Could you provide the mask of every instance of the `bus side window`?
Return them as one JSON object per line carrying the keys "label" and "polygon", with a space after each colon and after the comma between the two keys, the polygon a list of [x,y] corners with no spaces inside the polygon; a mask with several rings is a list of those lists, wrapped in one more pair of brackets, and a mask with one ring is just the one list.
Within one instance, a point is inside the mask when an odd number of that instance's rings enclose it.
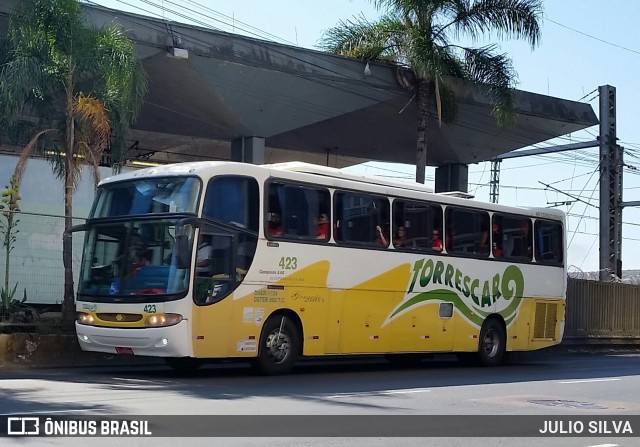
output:
{"label": "bus side window", "polygon": [[493,223],[498,225],[501,229],[501,238],[504,257],[522,262],[529,262],[532,258],[532,252],[531,221],[529,218],[499,213],[493,213]]}
{"label": "bus side window", "polygon": [[254,178],[239,176],[219,176],[211,179],[208,183],[203,206],[203,217],[207,217],[237,226],[257,233],[259,217],[259,186]]}
{"label": "bus side window", "polygon": [[[328,189],[303,185],[287,182],[274,181],[269,182],[267,188],[267,212],[265,234],[269,236],[276,236],[281,238],[319,240],[329,240],[329,228],[324,228],[320,233],[319,222],[321,211],[329,208],[330,196]],[[325,225],[328,225],[328,216],[324,211]]]}
{"label": "bus side window", "polygon": [[534,243],[537,262],[544,264],[558,265],[563,263],[563,251],[564,247],[563,236],[563,229],[561,223],[547,220],[538,219],[535,223],[535,238]]}
{"label": "bus side window", "polygon": [[[393,217],[392,217],[394,233],[393,244],[394,248],[404,250],[429,251],[442,252],[441,230],[443,221],[442,210],[440,205],[414,201],[408,201],[397,199],[393,203]],[[436,240],[434,234],[438,235]]]}
{"label": "bus side window", "polygon": [[489,214],[484,211],[454,207],[447,207],[445,216],[446,226],[446,234],[445,232],[446,243],[445,247],[448,253],[452,253],[481,258],[487,258],[490,252],[490,240],[489,227],[490,223]]}
{"label": "bus side window", "polygon": [[390,209],[388,199],[376,196],[339,191],[334,194],[334,214],[337,224],[335,238],[338,242],[357,246],[387,247],[389,243],[390,227]]}

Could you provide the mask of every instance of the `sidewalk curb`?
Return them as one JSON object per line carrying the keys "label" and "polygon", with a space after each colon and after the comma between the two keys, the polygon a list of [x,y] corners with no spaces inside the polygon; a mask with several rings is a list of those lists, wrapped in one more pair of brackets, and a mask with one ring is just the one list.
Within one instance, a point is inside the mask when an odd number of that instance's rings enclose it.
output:
{"label": "sidewalk curb", "polygon": [[0,370],[16,370],[36,368],[63,367],[112,366],[152,365],[163,364],[162,359],[149,357],[133,356],[87,352],[82,351],[75,334],[67,334],[45,335],[26,333],[17,333],[13,334],[0,334]]}

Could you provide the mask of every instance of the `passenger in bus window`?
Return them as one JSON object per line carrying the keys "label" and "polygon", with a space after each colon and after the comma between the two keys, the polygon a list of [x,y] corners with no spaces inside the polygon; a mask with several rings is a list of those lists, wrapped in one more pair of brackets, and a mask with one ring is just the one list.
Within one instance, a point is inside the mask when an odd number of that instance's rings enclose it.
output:
{"label": "passenger in bus window", "polygon": [[317,226],[316,238],[318,239],[325,240],[329,238],[329,221],[327,213],[321,213],[318,219]]}
{"label": "passenger in bus window", "polygon": [[396,236],[394,239],[393,243],[395,247],[403,247],[405,244],[405,229],[403,226],[399,226],[396,230]]}
{"label": "passenger in bus window", "polygon": [[434,229],[432,233],[432,250],[439,252],[443,252],[443,244],[442,240],[440,236],[440,232],[438,229]]}
{"label": "passenger in bus window", "polygon": [[499,226],[494,223],[492,227],[492,249],[494,257],[503,257],[502,242],[502,233]]}
{"label": "passenger in bus window", "polygon": [[388,246],[388,242],[380,225],[377,225],[375,229],[376,233],[376,240],[378,245],[382,247],[386,247]]}
{"label": "passenger in bus window", "polygon": [[197,250],[196,259],[196,275],[206,275],[210,271],[211,255],[212,249],[209,235],[201,235]]}
{"label": "passenger in bus window", "polygon": [[127,276],[131,277],[136,276],[143,267],[150,265],[150,259],[151,255],[149,250],[142,244],[137,244],[132,248],[131,252],[130,263],[127,272]]}
{"label": "passenger in bus window", "polygon": [[268,231],[270,235],[275,236],[282,236],[283,232],[281,222],[281,217],[279,213],[271,213],[270,219],[268,225]]}

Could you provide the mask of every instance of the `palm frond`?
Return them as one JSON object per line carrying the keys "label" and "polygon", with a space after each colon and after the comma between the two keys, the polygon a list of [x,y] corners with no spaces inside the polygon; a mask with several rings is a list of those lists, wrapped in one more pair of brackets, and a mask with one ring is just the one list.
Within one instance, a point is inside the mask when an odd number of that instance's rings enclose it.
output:
{"label": "palm frond", "polygon": [[13,41],[19,43],[18,47],[27,50],[44,46],[55,50],[50,54],[72,54],[75,43],[74,39],[77,35],[77,30],[82,28],[81,6],[79,1],[75,0],[22,0],[18,5],[17,9],[11,17],[10,32]]}
{"label": "palm frond", "polygon": [[18,185],[20,184],[25,171],[27,162],[32,156],[38,145],[40,138],[46,134],[52,132],[57,132],[57,129],[46,129],[37,133],[29,142],[23,149],[14,169],[14,176]]}
{"label": "palm frond", "polygon": [[0,66],[4,66],[6,64],[11,61],[12,45],[10,39],[6,35],[0,37]]}
{"label": "palm frond", "polygon": [[82,149],[78,152],[84,154],[85,160],[89,166],[92,172],[92,176],[94,180],[94,188],[97,188],[100,178],[99,168],[100,164],[100,158],[97,153],[91,150],[87,143],[82,141]]}
{"label": "palm frond", "polygon": [[487,34],[495,31],[500,39],[513,38],[526,39],[533,49],[539,43],[541,36],[540,22],[543,14],[541,0],[478,0],[472,3],[458,2],[461,6],[453,20],[454,26],[473,38],[477,38],[479,34]]}
{"label": "palm frond", "polygon": [[[65,162],[68,155],[66,150],[61,146],[52,146],[47,149],[47,156],[52,168],[55,177],[64,182],[67,170]],[[80,154],[73,154],[71,177],[72,179],[72,189],[75,190],[81,178],[81,162],[83,158]]]}
{"label": "palm frond", "polygon": [[85,121],[89,126],[92,136],[92,145],[97,152],[102,152],[107,145],[109,140],[111,125],[107,111],[103,103],[97,98],[90,96],[86,96],[80,92],[76,97],[74,106],[75,112],[78,118]]}
{"label": "palm frond", "polygon": [[25,57],[23,58],[15,58],[3,66],[0,72],[0,117],[7,123],[15,122],[22,112],[27,108],[41,116],[47,116],[51,118],[53,113],[51,103],[56,93],[55,89],[60,87],[55,75],[51,73],[38,57]]}
{"label": "palm frond", "polygon": [[402,58],[402,52],[398,50],[403,38],[404,28],[398,20],[391,16],[384,16],[377,22],[370,22],[363,16],[358,16],[350,20],[342,21],[336,26],[326,31],[320,41],[318,47],[323,50],[344,56],[367,60],[376,60],[394,62]]}
{"label": "palm frond", "polygon": [[127,37],[121,29],[116,27],[109,27],[98,34],[96,43],[97,66],[99,68],[103,82],[102,87],[97,93],[109,112],[111,124],[111,155],[114,163],[118,164],[126,151],[126,135],[130,126],[134,122],[141,110],[148,89],[147,76],[135,52],[133,41]]}
{"label": "palm frond", "polygon": [[91,168],[96,188],[100,178],[98,169],[104,152],[107,148],[109,143],[111,127],[111,123],[106,109],[101,101],[93,97],[89,97],[79,94],[76,98],[76,111],[77,115],[75,125],[75,138],[76,146],[74,152],[78,162],[83,162]]}
{"label": "palm frond", "polygon": [[516,117],[513,111],[513,89],[515,86],[516,75],[510,60],[505,54],[499,54],[495,53],[497,45],[491,45],[480,48],[469,48],[465,49],[465,61],[470,75],[475,82],[484,86],[487,90],[487,92],[494,104],[493,113],[499,125],[512,124]]}

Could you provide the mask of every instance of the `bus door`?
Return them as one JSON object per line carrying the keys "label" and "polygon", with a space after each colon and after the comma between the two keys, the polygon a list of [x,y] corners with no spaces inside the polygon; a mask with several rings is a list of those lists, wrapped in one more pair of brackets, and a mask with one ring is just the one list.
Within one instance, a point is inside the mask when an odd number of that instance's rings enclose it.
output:
{"label": "bus door", "polygon": [[194,304],[192,332],[194,347],[194,356],[199,357],[218,357],[232,355],[228,350],[228,337],[232,332],[231,319],[232,301],[231,296],[239,281],[235,266],[237,243],[232,234],[223,232],[208,225],[203,225],[200,234],[196,253],[194,282],[193,287],[193,298]]}

